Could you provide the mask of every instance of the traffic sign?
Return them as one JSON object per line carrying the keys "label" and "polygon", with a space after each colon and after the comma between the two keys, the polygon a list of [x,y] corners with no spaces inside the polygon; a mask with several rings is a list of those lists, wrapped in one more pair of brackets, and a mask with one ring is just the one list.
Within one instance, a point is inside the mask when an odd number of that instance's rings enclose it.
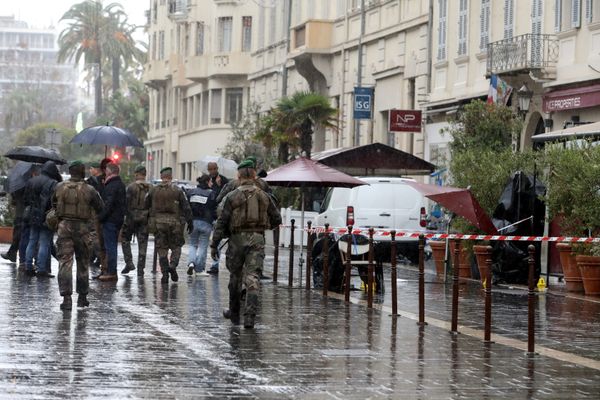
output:
{"label": "traffic sign", "polygon": [[353,119],[372,119],[372,108],[374,91],[373,88],[361,87],[355,87],[354,90]]}

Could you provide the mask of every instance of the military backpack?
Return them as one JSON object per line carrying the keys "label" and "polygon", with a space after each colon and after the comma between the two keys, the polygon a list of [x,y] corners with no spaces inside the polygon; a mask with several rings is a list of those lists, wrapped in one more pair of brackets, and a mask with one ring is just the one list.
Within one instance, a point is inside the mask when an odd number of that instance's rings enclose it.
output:
{"label": "military backpack", "polygon": [[270,200],[264,191],[253,185],[243,185],[235,189],[238,191],[229,195],[230,197],[232,212],[230,223],[230,231],[233,233],[245,231],[262,231],[269,228],[269,222],[267,212]]}
{"label": "military backpack", "polygon": [[66,181],[59,186],[56,191],[57,204],[56,207],[56,214],[58,218],[65,219],[74,219],[87,220],[92,217],[92,209],[87,195],[86,197],[85,189],[86,183],[82,181],[78,182]]}

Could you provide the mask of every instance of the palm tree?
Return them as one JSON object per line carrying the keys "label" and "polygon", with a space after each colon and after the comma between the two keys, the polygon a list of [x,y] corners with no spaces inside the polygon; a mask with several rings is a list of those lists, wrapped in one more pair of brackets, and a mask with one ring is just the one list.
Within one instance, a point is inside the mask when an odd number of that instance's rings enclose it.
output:
{"label": "palm tree", "polygon": [[104,7],[100,1],[94,0],[87,0],[74,5],[62,16],[61,20],[69,21],[68,25],[59,35],[59,49],[58,58],[59,62],[72,61],[77,65],[83,57],[87,69],[97,68],[95,72],[95,109],[97,116],[102,114],[102,68],[105,60],[110,60],[113,68],[113,93],[119,90],[119,70],[121,59],[126,63],[134,57],[141,57],[141,50],[137,49],[131,34],[135,28],[128,24],[126,16],[120,4],[112,3]]}
{"label": "palm tree", "polygon": [[275,108],[271,111],[271,115],[277,138],[288,145],[293,144],[293,138],[297,140],[301,151],[305,157],[310,158],[312,145],[312,136],[315,129],[320,127],[325,128],[337,129],[337,110],[331,106],[327,97],[317,93],[303,91],[294,93],[292,96],[280,99]]}

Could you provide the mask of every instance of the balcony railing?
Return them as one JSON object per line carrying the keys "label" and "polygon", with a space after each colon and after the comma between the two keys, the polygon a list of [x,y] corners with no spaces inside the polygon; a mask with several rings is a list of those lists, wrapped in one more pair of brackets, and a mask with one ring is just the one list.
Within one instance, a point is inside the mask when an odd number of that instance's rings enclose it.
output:
{"label": "balcony railing", "polygon": [[559,50],[559,43],[554,35],[542,34],[526,34],[487,44],[487,75],[495,74],[525,72],[532,70],[541,70],[554,68],[558,60]]}

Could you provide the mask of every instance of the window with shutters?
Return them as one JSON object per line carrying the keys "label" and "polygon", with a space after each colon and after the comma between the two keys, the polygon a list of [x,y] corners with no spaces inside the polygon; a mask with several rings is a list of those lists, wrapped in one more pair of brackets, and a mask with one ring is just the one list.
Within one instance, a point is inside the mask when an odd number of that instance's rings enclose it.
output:
{"label": "window with shutters", "polygon": [[485,52],[487,48],[487,44],[489,43],[490,31],[490,6],[491,0],[482,0],[481,3],[480,26],[480,46],[479,44],[480,51]]}
{"label": "window with shutters", "polygon": [[232,17],[219,17],[218,22],[218,52],[231,52],[232,36]]}
{"label": "window with shutters", "polygon": [[587,23],[591,23],[600,21],[600,0],[586,0],[585,14],[585,18]]}
{"label": "window with shutters", "polygon": [[468,13],[468,0],[459,0],[459,24],[458,51],[459,56],[467,54],[467,35]]}
{"label": "window with shutters", "polygon": [[578,28],[581,26],[582,4],[582,0],[555,0],[555,31],[560,32]]}
{"label": "window with shutters", "polygon": [[504,0],[504,26],[503,33],[504,31],[503,39],[512,39],[514,32],[514,0]]}
{"label": "window with shutters", "polygon": [[200,22],[196,22],[196,55],[203,55],[204,53],[204,24]]}
{"label": "window with shutters", "polygon": [[211,99],[210,104],[211,109],[210,110],[210,124],[221,124],[222,108],[222,89],[212,89],[210,92]]}
{"label": "window with shutters", "polygon": [[246,16],[242,18],[242,52],[250,52],[252,44],[252,16]]}
{"label": "window with shutters", "polygon": [[438,24],[438,39],[437,60],[441,61],[446,59],[446,48],[447,26],[447,0],[438,0],[439,15]]}
{"label": "window with shutters", "polygon": [[277,18],[277,7],[275,6],[270,9],[270,13],[269,32],[269,44],[272,44],[276,42],[276,38]]}
{"label": "window with shutters", "polygon": [[241,118],[243,107],[243,88],[232,88],[230,89],[226,89],[226,106],[225,123],[234,123],[238,122]]}
{"label": "window with shutters", "polygon": [[163,31],[159,31],[159,35],[158,52],[158,59],[162,61],[165,57],[165,32]]}

